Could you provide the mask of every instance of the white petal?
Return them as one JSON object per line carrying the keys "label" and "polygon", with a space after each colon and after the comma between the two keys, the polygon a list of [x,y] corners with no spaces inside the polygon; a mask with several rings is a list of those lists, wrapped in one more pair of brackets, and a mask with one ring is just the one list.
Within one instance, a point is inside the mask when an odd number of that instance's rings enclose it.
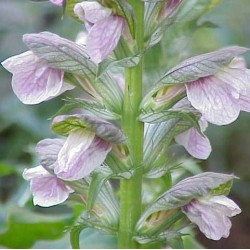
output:
{"label": "white petal", "polygon": [[104,19],[105,18],[111,15],[112,11],[113,10],[104,7],[100,4],[97,2],[91,2],[83,1],[85,2],[77,3],[74,8],[74,12],[78,17],[81,21],[87,21],[93,24]]}
{"label": "white petal", "polygon": [[223,70],[219,71],[216,75],[217,78],[220,79],[233,87],[237,89],[240,94],[244,94],[246,92],[250,92],[250,71],[249,69],[235,68],[224,68]]}
{"label": "white petal", "polygon": [[196,200],[190,203],[183,208],[183,212],[186,214],[190,221],[196,224],[203,233],[204,233],[206,237],[210,239],[217,240],[221,239],[223,237],[228,237],[230,232],[231,224],[230,220],[222,213],[218,210],[217,210],[206,204],[203,204]]}
{"label": "white petal", "polygon": [[179,144],[185,147],[189,154],[196,158],[201,159],[207,159],[209,156],[211,152],[211,146],[209,141],[207,137],[201,135],[195,128],[192,128],[180,134],[175,137],[175,141]]}
{"label": "white petal", "polygon": [[187,96],[193,107],[200,111],[206,120],[214,124],[221,125],[228,124],[236,120],[240,112],[239,96],[239,92],[235,88],[228,84],[212,76],[204,78],[198,80],[191,83],[186,84]]}
{"label": "white petal", "polygon": [[124,24],[124,19],[121,17],[112,15],[98,22],[96,22],[90,30],[88,35],[86,47],[88,53],[93,61],[98,64],[99,63],[104,59],[114,50],[118,43],[123,30]]}
{"label": "white petal", "polygon": [[240,95],[240,106],[242,111],[250,112],[250,93],[245,95]]}
{"label": "white petal", "polygon": [[44,207],[49,207],[55,205],[57,205],[65,201],[68,197],[70,193],[75,192],[67,186],[63,184],[60,180],[55,177],[51,175],[50,177],[39,178],[35,178],[31,180],[30,187],[32,193],[34,197],[33,200],[34,205],[38,205]]}
{"label": "white petal", "polygon": [[207,202],[213,207],[221,211],[221,213],[225,214],[226,216],[231,217],[236,215],[242,212],[241,211],[241,210],[235,202],[225,196],[221,195],[219,196],[211,196],[208,200]]}
{"label": "white petal", "polygon": [[83,129],[79,129],[79,130],[72,132],[68,137],[63,147],[59,153],[58,158],[58,164],[54,170],[56,175],[60,178],[66,180],[78,180],[87,176],[102,164],[111,148],[110,144],[101,139],[96,137],[94,133],[87,131]]}
{"label": "white petal", "polygon": [[51,68],[35,56],[32,52],[29,51],[10,58],[4,61],[2,65],[13,74],[12,81],[12,87],[14,92],[19,99],[25,104],[37,104],[44,101],[48,100],[59,95],[63,92],[69,89],[72,89],[72,86],[66,85],[63,83],[63,79],[64,73],[59,70]]}
{"label": "white petal", "polygon": [[71,188],[67,186],[60,180],[45,170],[42,166],[40,166],[33,168],[24,170],[23,176],[25,179],[30,181],[30,189],[33,196],[33,201],[34,205],[38,205],[40,206],[47,207],[59,204],[65,201],[68,197],[70,193],[74,192]]}
{"label": "white petal", "polygon": [[26,180],[30,180],[37,177],[46,177],[50,176],[49,172],[45,170],[42,166],[37,166],[37,167],[26,169],[28,168],[24,169],[23,176],[23,178]]}

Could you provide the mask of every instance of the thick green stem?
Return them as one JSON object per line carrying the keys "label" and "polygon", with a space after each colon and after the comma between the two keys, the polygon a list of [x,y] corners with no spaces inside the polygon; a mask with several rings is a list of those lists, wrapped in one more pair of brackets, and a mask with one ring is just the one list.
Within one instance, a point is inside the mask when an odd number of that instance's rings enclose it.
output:
{"label": "thick green stem", "polygon": [[[142,167],[143,157],[143,123],[137,120],[138,116],[139,107],[142,97],[142,70],[143,58],[137,66],[125,69],[125,78],[126,82],[124,99],[122,128],[128,139],[129,152],[132,160],[132,164],[131,168],[136,168],[135,172],[132,178],[128,180],[121,180],[120,187],[120,220],[118,240],[119,248],[139,248],[138,244],[133,240],[134,230],[136,224],[141,213],[141,202],[142,180],[142,175],[143,171]],[[142,51],[143,47],[143,33],[144,11],[144,3],[139,0],[131,0],[129,1],[135,12],[136,29],[136,33],[135,37],[139,51]]]}

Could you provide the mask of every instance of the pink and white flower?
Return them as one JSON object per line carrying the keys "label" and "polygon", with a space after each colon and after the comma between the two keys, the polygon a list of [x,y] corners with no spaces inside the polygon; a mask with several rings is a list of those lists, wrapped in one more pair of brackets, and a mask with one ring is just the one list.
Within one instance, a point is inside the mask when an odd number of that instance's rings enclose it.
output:
{"label": "pink and white flower", "polygon": [[47,100],[49,100],[63,93],[64,92],[73,88],[73,86],[63,82],[64,73],[60,70],[49,67],[47,64],[34,55],[30,50],[19,55],[14,56],[7,59],[2,63],[3,67],[13,74],[12,81],[12,87],[14,92],[19,99],[25,104],[37,104]]}
{"label": "pink and white flower", "polygon": [[118,43],[124,29],[125,24],[125,20],[123,17],[113,14],[111,9],[103,7],[102,5],[97,2],[91,2],[85,1],[75,5],[74,10],[75,14],[80,20],[84,22],[88,33],[86,44],[86,48],[89,55],[92,60],[97,64],[101,62],[114,50]]}
{"label": "pink and white flower", "polygon": [[218,125],[225,125],[231,123],[237,119],[241,110],[249,112],[250,110],[250,70],[246,68],[244,64],[236,59],[235,59],[227,66],[222,68],[216,73],[212,75],[200,78],[192,82],[187,83],[186,86],[187,96],[193,107],[200,111],[206,120],[211,123]]}
{"label": "pink and white flower", "polygon": [[38,205],[44,207],[48,207],[62,203],[69,197],[70,193],[72,193],[75,191],[66,185],[59,179],[55,176],[51,174],[41,166],[37,166],[37,167],[29,169],[25,169],[23,173],[23,175],[24,179],[30,181],[30,189],[33,196],[33,201],[34,205]]}
{"label": "pink and white flower", "polygon": [[229,218],[238,214],[241,213],[241,209],[230,199],[222,195],[218,196],[209,196],[193,200],[186,205],[182,207],[182,211],[186,214],[190,221],[197,225],[199,228],[205,235],[208,239],[218,240],[222,238],[227,238],[229,235],[231,226],[232,226],[231,222]]}
{"label": "pink and white flower", "polygon": [[59,153],[57,163],[55,166],[54,171],[57,176],[62,179],[70,181],[77,180],[81,179],[87,176],[97,168],[101,166],[110,150],[112,149],[111,144],[96,136],[95,133],[91,132],[86,129],[79,129],[69,134],[69,135]]}

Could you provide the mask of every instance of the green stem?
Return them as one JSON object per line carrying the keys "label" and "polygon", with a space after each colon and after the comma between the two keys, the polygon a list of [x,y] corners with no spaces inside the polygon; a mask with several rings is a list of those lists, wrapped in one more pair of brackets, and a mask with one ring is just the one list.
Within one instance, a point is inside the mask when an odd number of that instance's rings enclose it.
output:
{"label": "green stem", "polygon": [[[140,246],[133,240],[134,230],[135,226],[141,214],[141,202],[142,180],[143,168],[142,170],[143,154],[143,136],[144,130],[143,123],[137,120],[138,116],[139,107],[142,97],[142,74],[143,58],[137,66],[125,69],[125,78],[126,82],[124,99],[123,110],[123,118],[122,127],[128,139],[129,152],[132,160],[132,166],[130,167],[136,169],[132,178],[128,180],[121,180],[120,185],[120,219],[118,241],[119,248],[137,248]],[[135,37],[139,51],[141,52],[143,48],[143,36],[144,14],[144,3],[139,0],[131,0],[129,1],[135,13],[136,29]]]}

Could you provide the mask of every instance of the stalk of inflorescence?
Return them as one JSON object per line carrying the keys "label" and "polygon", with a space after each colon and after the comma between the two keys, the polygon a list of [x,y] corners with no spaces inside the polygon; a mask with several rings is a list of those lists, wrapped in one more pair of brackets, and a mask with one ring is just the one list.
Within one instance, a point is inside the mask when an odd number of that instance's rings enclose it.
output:
{"label": "stalk of inflorescence", "polygon": [[[143,123],[138,120],[139,107],[142,97],[142,78],[143,58],[141,58],[140,62],[137,66],[125,69],[125,80],[126,84],[125,89],[124,101],[123,105],[122,128],[126,135],[128,140],[129,151],[132,161],[133,166],[130,167],[135,169],[133,177],[127,180],[121,180],[120,185],[120,218],[118,240],[118,248],[138,248],[138,244],[133,239],[133,234],[136,223],[141,213],[141,202],[142,180],[142,175],[143,171],[142,167],[143,157],[143,138],[144,128]],[[131,0],[129,1],[135,12],[136,30],[135,37],[139,52],[142,52],[143,46],[144,11],[144,2]]]}

